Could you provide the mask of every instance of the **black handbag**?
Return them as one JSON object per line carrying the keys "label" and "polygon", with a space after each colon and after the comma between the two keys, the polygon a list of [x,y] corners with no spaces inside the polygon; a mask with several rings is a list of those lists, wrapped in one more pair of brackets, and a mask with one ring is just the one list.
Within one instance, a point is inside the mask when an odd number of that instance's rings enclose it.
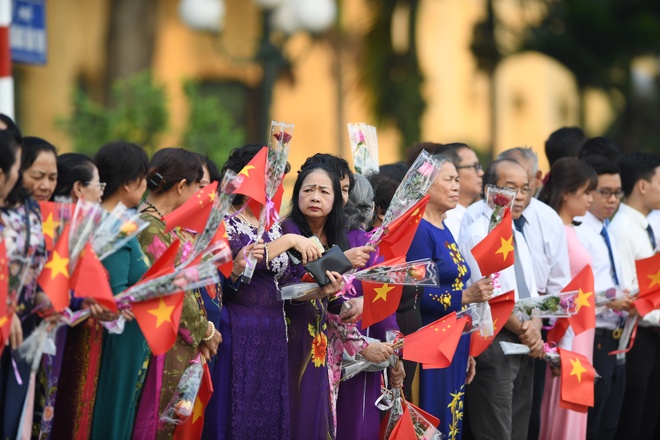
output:
{"label": "black handbag", "polygon": [[333,245],[330,249],[323,254],[322,257],[305,265],[305,269],[309,272],[320,287],[330,284],[330,280],[325,271],[337,272],[343,274],[352,269],[352,265],[339,246]]}

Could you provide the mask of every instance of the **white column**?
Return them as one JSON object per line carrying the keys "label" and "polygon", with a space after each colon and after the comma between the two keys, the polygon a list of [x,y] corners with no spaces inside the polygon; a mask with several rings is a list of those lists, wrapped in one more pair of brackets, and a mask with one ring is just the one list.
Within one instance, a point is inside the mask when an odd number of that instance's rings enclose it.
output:
{"label": "white column", "polygon": [[9,42],[9,30],[12,15],[11,10],[11,0],[0,0],[0,112],[14,119],[14,88],[11,65],[11,54]]}

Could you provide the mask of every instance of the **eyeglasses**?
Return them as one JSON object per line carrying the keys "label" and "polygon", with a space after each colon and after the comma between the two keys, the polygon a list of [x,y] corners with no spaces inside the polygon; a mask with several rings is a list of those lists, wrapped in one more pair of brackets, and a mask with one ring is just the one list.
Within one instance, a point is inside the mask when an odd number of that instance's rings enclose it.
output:
{"label": "eyeglasses", "polygon": [[475,163],[470,165],[464,165],[456,166],[456,169],[465,169],[474,168],[475,172],[478,172],[482,170],[483,169],[482,165],[478,162]]}
{"label": "eyeglasses", "polygon": [[529,187],[516,188],[514,187],[502,187],[502,189],[503,189],[519,193],[523,195],[527,195],[531,192],[531,188]]}
{"label": "eyeglasses", "polygon": [[88,181],[84,183],[87,185],[92,185],[92,184],[96,186],[103,192],[106,187],[106,182],[94,182]]}
{"label": "eyeglasses", "polygon": [[617,199],[621,199],[623,197],[624,193],[625,192],[621,189],[617,190],[605,189],[599,189],[595,191],[600,194],[603,198],[608,199],[612,196],[614,195]]}

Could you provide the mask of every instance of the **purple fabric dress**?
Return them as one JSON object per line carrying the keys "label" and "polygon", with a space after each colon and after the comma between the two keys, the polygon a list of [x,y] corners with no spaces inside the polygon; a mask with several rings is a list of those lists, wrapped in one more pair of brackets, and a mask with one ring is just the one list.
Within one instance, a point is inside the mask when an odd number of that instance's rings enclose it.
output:
{"label": "purple fabric dress", "polygon": [[[285,253],[269,261],[267,268],[263,259],[257,266],[250,284],[240,284],[236,292],[224,289],[224,304],[228,313],[231,342],[231,353],[229,357],[220,357],[218,366],[222,369],[229,365],[230,371],[229,408],[227,438],[240,439],[258,438],[279,439],[290,439],[289,394],[287,378],[288,373],[286,327],[282,301],[279,300],[278,283],[290,277],[289,260]],[[225,220],[231,249],[235,256],[244,246],[256,240],[256,229],[236,216]],[[263,237],[266,244],[282,236],[280,227],[277,223]]]}
{"label": "purple fabric dress", "polygon": [[[381,411],[374,405],[381,393],[381,384],[382,372],[364,372],[340,384],[337,405],[337,440],[368,439],[374,439],[378,438]],[[395,312],[391,316],[363,330],[360,322],[356,323],[358,327],[365,336],[385,341],[387,330],[398,330]],[[351,247],[363,246],[367,243],[368,237],[364,231],[357,229],[353,229],[346,234]],[[377,253],[372,253],[366,267],[372,266],[376,263]],[[362,284],[356,281],[355,286],[358,295],[362,295]],[[381,255],[377,260],[383,260]]]}
{"label": "purple fabric dress", "polygon": [[[327,299],[302,302],[286,301],[285,308],[288,324],[288,342],[291,436],[291,440],[326,440],[333,437],[332,420],[329,392],[329,381],[327,365]],[[292,220],[285,220],[282,224],[283,233],[291,233],[303,235]],[[304,268],[300,265],[295,268],[299,280],[304,273]]]}

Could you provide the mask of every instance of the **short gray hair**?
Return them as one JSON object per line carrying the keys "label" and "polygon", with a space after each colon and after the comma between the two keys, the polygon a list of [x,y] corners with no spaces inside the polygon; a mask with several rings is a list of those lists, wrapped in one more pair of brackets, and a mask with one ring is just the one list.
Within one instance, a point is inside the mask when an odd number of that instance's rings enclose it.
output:
{"label": "short gray hair", "polygon": [[518,147],[511,148],[502,152],[497,156],[496,160],[504,159],[508,159],[513,160],[519,163],[521,159],[527,162],[532,164],[532,176],[536,175],[538,168],[538,155],[532,148],[528,146]]}
{"label": "short gray hair", "polygon": [[357,229],[363,229],[370,224],[373,217],[373,206],[374,192],[370,183],[367,178],[360,174],[354,174],[355,182],[350,191],[348,201],[344,208],[346,219],[346,226],[348,230]]}

